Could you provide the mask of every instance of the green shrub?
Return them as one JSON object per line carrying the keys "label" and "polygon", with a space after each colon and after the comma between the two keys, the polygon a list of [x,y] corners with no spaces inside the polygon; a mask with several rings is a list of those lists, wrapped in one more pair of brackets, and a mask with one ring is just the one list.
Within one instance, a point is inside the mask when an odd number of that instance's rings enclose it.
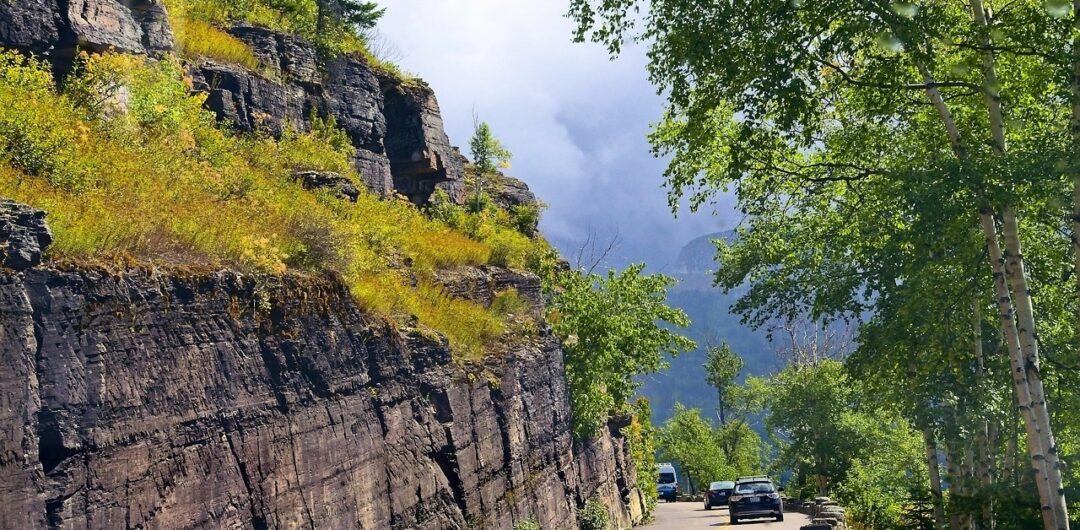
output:
{"label": "green shrub", "polygon": [[529,237],[535,236],[540,219],[542,207],[538,205],[515,205],[510,210],[510,223],[519,232]]}
{"label": "green shrub", "polygon": [[637,485],[644,498],[645,506],[645,519],[650,518],[658,502],[658,491],[653,485],[654,478],[653,474],[656,467],[656,454],[658,447],[658,430],[651,423],[651,406],[649,400],[641,396],[631,407],[631,423],[622,429],[622,434],[626,437],[637,474]]}
{"label": "green shrub", "polygon": [[585,504],[579,513],[580,530],[608,530],[610,523],[610,515],[603,503],[598,498],[591,498]]}
{"label": "green shrub", "polygon": [[513,530],[542,530],[540,525],[534,518],[530,518],[520,521],[516,522],[513,526]]}

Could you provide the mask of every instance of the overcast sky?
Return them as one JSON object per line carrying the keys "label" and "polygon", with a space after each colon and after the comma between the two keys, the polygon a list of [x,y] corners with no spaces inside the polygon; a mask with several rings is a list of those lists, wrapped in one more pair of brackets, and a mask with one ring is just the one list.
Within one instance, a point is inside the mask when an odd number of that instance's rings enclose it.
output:
{"label": "overcast sky", "polygon": [[732,227],[734,217],[729,213],[681,214],[676,220],[668,209],[661,179],[665,163],[652,157],[645,136],[662,111],[663,101],[647,81],[643,50],[632,50],[613,63],[600,45],[571,43],[571,22],[565,18],[566,0],[396,0],[383,2],[389,9],[379,28],[390,45],[392,59],[429,82],[436,91],[450,138],[466,152],[474,108],[514,154],[509,173],[525,181],[549,207],[542,225],[545,235],[565,248],[586,238],[591,230],[604,236],[618,230],[622,240],[617,266],[630,261],[648,261],[655,269],[664,270],[684,243],[698,236]]}

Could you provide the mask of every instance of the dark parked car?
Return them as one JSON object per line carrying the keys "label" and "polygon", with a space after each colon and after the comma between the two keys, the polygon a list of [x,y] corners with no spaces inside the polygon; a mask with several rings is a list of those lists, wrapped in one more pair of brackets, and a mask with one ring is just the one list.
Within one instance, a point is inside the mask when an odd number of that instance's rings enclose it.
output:
{"label": "dark parked car", "polygon": [[744,477],[736,481],[733,493],[729,499],[729,506],[731,523],[736,524],[747,519],[771,517],[778,521],[784,521],[783,502],[779,492],[771,480],[767,476]]}
{"label": "dark parked car", "polygon": [[729,503],[729,498],[735,487],[735,482],[729,481],[718,481],[711,484],[704,497],[704,507],[707,511],[714,507],[727,506]]}

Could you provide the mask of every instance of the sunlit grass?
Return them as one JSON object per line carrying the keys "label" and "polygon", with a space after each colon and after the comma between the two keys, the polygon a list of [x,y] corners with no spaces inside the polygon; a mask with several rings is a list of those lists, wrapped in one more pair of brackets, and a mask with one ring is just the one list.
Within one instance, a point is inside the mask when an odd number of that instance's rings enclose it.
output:
{"label": "sunlit grass", "polygon": [[246,43],[206,22],[195,19],[189,19],[180,24],[173,25],[178,48],[185,57],[202,57],[212,59],[220,62],[240,65],[253,70],[258,67],[259,63],[252,50]]}

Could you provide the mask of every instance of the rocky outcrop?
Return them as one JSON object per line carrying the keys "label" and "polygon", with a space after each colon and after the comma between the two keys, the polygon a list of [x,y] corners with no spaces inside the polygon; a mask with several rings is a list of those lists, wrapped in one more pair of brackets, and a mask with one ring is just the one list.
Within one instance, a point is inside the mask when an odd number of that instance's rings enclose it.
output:
{"label": "rocky outcrop", "polygon": [[165,7],[157,0],[130,0],[123,2],[112,0],[65,0],[58,3],[62,11],[66,7],[65,19],[70,42],[61,43],[68,46],[72,44],[90,51],[117,51],[144,54],[155,54],[171,50],[174,42]]}
{"label": "rocky outcrop", "polygon": [[491,306],[495,298],[500,294],[512,290],[528,305],[533,316],[540,317],[544,303],[540,278],[535,275],[498,267],[484,266],[477,267],[467,266],[439,270],[435,274],[435,281],[454,297],[471,300],[485,306]]}
{"label": "rocky outcrop", "polygon": [[527,184],[516,178],[504,175],[498,175],[500,176],[491,182],[489,193],[495,203],[504,209],[509,210],[516,206],[537,206],[541,203],[530,189]]}
{"label": "rocky outcrop", "polygon": [[383,196],[397,192],[420,204],[426,203],[436,188],[447,189],[457,201],[463,201],[463,157],[452,147],[444,130],[438,103],[431,89],[421,83],[405,83],[393,76],[380,73],[359,56],[342,56],[320,65],[316,49],[303,39],[262,28],[240,25],[231,29],[232,34],[250,45],[265,71],[258,73],[236,66],[206,62],[191,69],[196,89],[211,94],[206,105],[224,121],[243,131],[263,130],[279,135],[287,125],[300,130],[310,129],[312,119],[332,118],[347,134],[357,150],[355,164],[368,188]]}
{"label": "rocky outcrop", "polygon": [[52,242],[52,234],[45,222],[46,212],[4,199],[0,199],[0,266],[19,271],[34,267],[41,263],[44,251]]}
{"label": "rocky outcrop", "polygon": [[322,190],[327,191],[341,199],[356,203],[360,195],[360,191],[352,182],[349,178],[337,173],[321,171],[298,171],[293,176],[306,190]]}
{"label": "rocky outcrop", "polygon": [[[465,202],[464,157],[449,143],[434,92],[422,82],[408,82],[373,68],[362,56],[343,56],[322,63],[314,45],[299,37],[248,25],[236,25],[229,32],[249,45],[260,64],[259,71],[208,61],[187,65],[194,89],[208,94],[205,106],[238,131],[260,131],[280,135],[289,127],[306,132],[314,119],[333,118],[357,148],[355,164],[368,188],[383,196],[398,192],[418,204],[426,203],[435,189],[443,189],[458,203]],[[174,48],[174,41],[165,6],[158,0],[0,0],[0,45],[53,58],[60,74],[67,70],[77,49],[94,52],[113,51],[157,55]]]}
{"label": "rocky outcrop", "polygon": [[291,276],[274,282],[226,272],[186,273],[152,270],[127,271],[34,269],[18,274],[0,274],[0,419],[0,495],[0,528],[231,528],[510,529],[514,521],[534,516],[544,528],[576,528],[576,510],[588,497],[599,496],[625,528],[637,498],[626,446],[616,430],[588,444],[573,443],[560,348],[549,334],[516,346],[504,359],[466,369],[453,362],[445,344],[419,332],[402,331],[360,310],[342,285],[326,279]]}
{"label": "rocky outcrop", "polygon": [[240,131],[266,131],[280,136],[289,125],[304,123],[307,107],[306,94],[298,88],[285,86],[237,66],[221,64],[207,60],[196,68],[188,69],[194,90],[207,93],[206,105],[216,113],[221,121]]}
{"label": "rocky outcrop", "polygon": [[157,0],[21,0],[0,2],[0,44],[25,51],[52,56],[58,60],[70,60],[76,49],[92,51],[115,51],[154,55],[171,50],[175,44],[165,7]]}
{"label": "rocky outcrop", "polygon": [[399,80],[383,76],[382,84],[385,101],[385,116],[389,125],[385,145],[391,164],[395,189],[417,204],[426,204],[438,186],[445,189],[459,202],[463,202],[464,157],[452,146],[445,132],[440,110],[433,91],[424,83],[405,84]]}
{"label": "rocky outcrop", "polygon": [[62,22],[58,3],[54,0],[19,0],[0,2],[0,42],[5,46],[38,54],[45,54],[51,51],[60,40],[60,30]]}

